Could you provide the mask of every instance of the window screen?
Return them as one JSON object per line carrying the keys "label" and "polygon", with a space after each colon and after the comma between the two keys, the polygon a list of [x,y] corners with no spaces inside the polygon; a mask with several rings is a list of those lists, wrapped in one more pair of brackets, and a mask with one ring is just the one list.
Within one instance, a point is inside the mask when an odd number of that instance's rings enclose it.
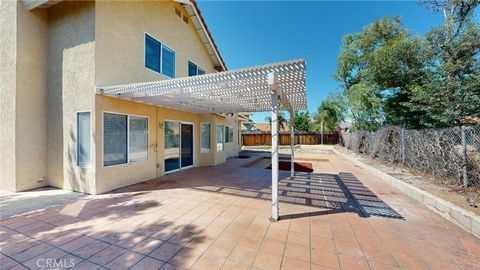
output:
{"label": "window screen", "polygon": [[130,116],[129,119],[129,162],[135,162],[146,161],[148,157],[148,119],[143,117]]}
{"label": "window screen", "polygon": [[108,166],[113,165],[127,163],[127,116],[115,114],[105,113],[104,116],[104,166]]}
{"label": "window screen", "polygon": [[160,55],[161,43],[156,40],[148,35],[146,33],[145,36],[145,67],[146,67],[153,70],[157,72],[160,72]]}
{"label": "window screen", "polygon": [[172,78],[175,77],[175,52],[167,47],[166,46],[162,46],[162,74]]}
{"label": "window screen", "polygon": [[205,153],[210,151],[211,145],[211,124],[209,123],[202,123],[201,126],[201,152]]}
{"label": "window screen", "polygon": [[78,112],[77,115],[77,166],[84,167],[88,167],[91,162],[91,118],[90,112]]}
{"label": "window screen", "polygon": [[217,147],[217,151],[223,151],[224,135],[224,126],[219,124],[218,126],[217,124],[216,137]]}

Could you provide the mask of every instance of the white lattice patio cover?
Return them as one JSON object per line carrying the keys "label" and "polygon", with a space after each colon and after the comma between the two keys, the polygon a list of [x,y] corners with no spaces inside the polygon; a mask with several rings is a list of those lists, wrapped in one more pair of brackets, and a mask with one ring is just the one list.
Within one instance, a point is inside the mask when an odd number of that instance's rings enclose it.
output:
{"label": "white lattice patio cover", "polygon": [[306,65],[303,59],[298,60],[288,61],[242,69],[196,76],[148,82],[102,87],[97,87],[97,94],[127,99],[174,109],[199,113],[231,113],[271,111],[272,101],[272,90],[268,80],[268,75],[274,72],[276,86],[281,94],[280,110],[306,110],[306,98],[305,79]]}

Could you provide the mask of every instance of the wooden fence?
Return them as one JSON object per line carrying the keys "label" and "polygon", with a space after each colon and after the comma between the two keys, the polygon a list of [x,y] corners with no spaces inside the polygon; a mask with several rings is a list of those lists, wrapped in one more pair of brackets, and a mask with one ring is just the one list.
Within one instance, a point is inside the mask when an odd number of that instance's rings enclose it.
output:
{"label": "wooden fence", "polygon": [[[242,133],[242,146],[271,145],[271,132],[249,132],[247,133]],[[295,133],[294,140],[295,144],[299,144],[314,145],[321,144],[321,133],[308,133],[302,132],[300,133]],[[329,145],[333,145],[339,143],[339,134],[335,132],[336,133],[324,133],[323,138],[323,144]],[[279,132],[279,145],[290,145],[290,133],[286,132]]]}

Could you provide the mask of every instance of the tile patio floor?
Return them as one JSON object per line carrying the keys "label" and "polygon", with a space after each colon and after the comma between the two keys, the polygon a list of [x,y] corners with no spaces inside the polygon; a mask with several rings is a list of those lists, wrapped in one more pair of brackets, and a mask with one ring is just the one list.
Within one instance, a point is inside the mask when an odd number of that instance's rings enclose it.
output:
{"label": "tile patio floor", "polygon": [[334,154],[317,156],[321,160],[314,162],[315,173],[298,175],[293,179],[286,178],[289,172],[282,172],[280,187],[280,209],[281,221],[272,224],[268,219],[270,215],[270,171],[262,168],[241,167],[253,159],[231,159],[219,166],[188,170],[117,190],[108,194],[82,197],[73,202],[0,221],[0,269],[38,269],[38,259],[58,259],[67,266],[73,261],[76,269],[224,269],[465,269],[480,269],[480,240],[433,213],[386,183]]}

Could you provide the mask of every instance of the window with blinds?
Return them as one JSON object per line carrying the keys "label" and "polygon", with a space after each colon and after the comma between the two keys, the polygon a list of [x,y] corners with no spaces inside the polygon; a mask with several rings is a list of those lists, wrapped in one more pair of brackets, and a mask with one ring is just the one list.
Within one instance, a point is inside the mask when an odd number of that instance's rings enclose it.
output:
{"label": "window with blinds", "polygon": [[202,153],[206,153],[210,152],[211,146],[211,124],[209,123],[201,123],[201,151]]}
{"label": "window with blinds", "polygon": [[90,112],[78,112],[77,115],[77,166],[84,167],[89,167],[91,163],[91,155],[92,157],[91,150],[92,135],[91,126],[91,116]]}
{"label": "window with blinds", "polygon": [[143,117],[131,116],[129,118],[129,162],[137,162],[146,161],[148,156],[148,119]]}
{"label": "window with blinds", "polygon": [[144,117],[124,115],[122,114],[104,113],[104,166],[108,166],[122,164],[140,162],[148,160],[148,118]]}
{"label": "window with blinds", "polygon": [[118,114],[104,113],[104,166],[108,166],[120,164],[127,163],[127,116]]}

